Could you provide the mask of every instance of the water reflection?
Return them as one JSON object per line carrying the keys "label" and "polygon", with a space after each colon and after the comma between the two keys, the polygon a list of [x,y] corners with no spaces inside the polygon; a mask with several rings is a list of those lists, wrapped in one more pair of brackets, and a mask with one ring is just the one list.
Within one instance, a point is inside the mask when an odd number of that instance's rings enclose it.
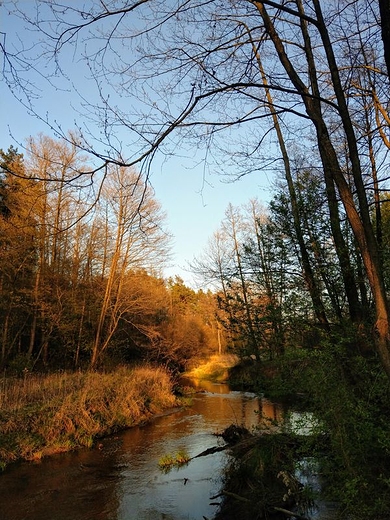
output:
{"label": "water reflection", "polygon": [[249,393],[229,392],[229,386],[211,384],[204,385],[205,392],[195,395],[191,408],[157,418],[150,424],[134,428],[102,441],[100,449],[86,450],[55,456],[37,463],[15,465],[0,476],[0,518],[10,520],[133,520],[153,520],[157,519],[184,520],[211,518],[216,511],[217,506],[210,503],[209,497],[217,494],[220,488],[220,476],[228,456],[225,451],[192,460],[189,465],[163,475],[158,468],[158,459],[164,455],[183,449],[193,457],[221,441],[213,434],[220,432],[233,422],[250,428],[258,426],[263,422],[263,415],[275,420],[281,416],[281,407]]}

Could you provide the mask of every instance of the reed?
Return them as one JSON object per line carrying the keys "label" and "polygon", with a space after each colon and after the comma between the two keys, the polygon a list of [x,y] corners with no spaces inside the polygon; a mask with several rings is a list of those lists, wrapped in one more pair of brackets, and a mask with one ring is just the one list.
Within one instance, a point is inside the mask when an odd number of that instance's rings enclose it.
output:
{"label": "reed", "polygon": [[91,447],[96,439],[111,433],[143,422],[154,414],[177,404],[169,374],[161,368],[143,367],[130,369],[123,367],[113,372],[107,373],[90,372],[62,373],[47,375],[27,375],[22,379],[10,379],[4,378],[0,380],[0,466],[4,467],[10,462],[22,459],[29,460],[39,459],[43,456],[84,446]]}

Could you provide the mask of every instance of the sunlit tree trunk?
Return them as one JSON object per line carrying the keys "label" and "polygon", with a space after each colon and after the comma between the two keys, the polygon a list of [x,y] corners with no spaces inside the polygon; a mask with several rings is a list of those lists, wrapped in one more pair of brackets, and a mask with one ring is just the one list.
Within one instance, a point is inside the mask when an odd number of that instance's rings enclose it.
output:
{"label": "sunlit tree trunk", "polygon": [[355,189],[357,198],[359,202],[359,212],[357,209],[351,188],[347,183],[341,169],[324,120],[318,106],[318,101],[313,98],[294,68],[285,51],[284,46],[262,2],[255,3],[262,17],[267,32],[273,43],[280,61],[297,91],[301,94],[307,113],[315,126],[319,150],[324,170],[330,172],[336,185],[347,216],[356,238],[363,261],[375,303],[376,319],[376,346],[386,373],[390,378],[390,328],[388,306],[383,277],[380,266],[378,249],[371,222],[367,200],[362,177],[356,140],[346,104],[345,99],[327,30],[318,0],[313,0],[318,22],[317,27],[321,36],[330,69],[334,89],[338,103],[338,108],[348,144]]}
{"label": "sunlit tree trunk", "polygon": [[260,355],[258,342],[256,336],[255,327],[253,321],[248,286],[244,272],[241,256],[241,247],[238,241],[238,222],[236,213],[232,205],[230,204],[226,212],[226,224],[228,227],[227,232],[232,240],[233,250],[235,260],[234,261],[236,273],[239,283],[243,305],[244,314],[246,318],[245,328],[247,329],[247,341],[251,352],[256,356],[257,360],[260,360]]}
{"label": "sunlit tree trunk", "polygon": [[[116,233],[110,260],[106,250],[103,254],[104,262],[105,288],[97,323],[95,337],[92,347],[91,366],[95,367],[104,351],[108,348],[122,316],[126,311],[127,300],[123,290],[125,278],[128,272],[141,266],[145,268],[150,267],[158,262],[163,265],[167,252],[167,236],[162,229],[163,215],[160,211],[160,207],[153,197],[151,191],[147,189],[140,175],[134,171],[118,168],[111,172],[111,186],[107,186],[107,190],[105,194],[108,209],[106,224],[111,219],[115,221]],[[109,231],[107,227],[105,235],[107,239],[106,244],[109,245]]]}

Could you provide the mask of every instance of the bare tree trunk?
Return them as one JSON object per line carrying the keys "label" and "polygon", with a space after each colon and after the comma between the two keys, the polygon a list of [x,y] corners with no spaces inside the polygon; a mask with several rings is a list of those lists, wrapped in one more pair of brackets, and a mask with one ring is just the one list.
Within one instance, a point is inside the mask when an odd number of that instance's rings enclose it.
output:
{"label": "bare tree trunk", "polygon": [[315,314],[319,323],[326,328],[330,328],[319,288],[312,269],[309,256],[303,236],[301,225],[298,201],[292,176],[289,157],[276,111],[263,67],[261,62],[259,52],[253,43],[253,49],[256,54],[257,63],[262,76],[263,83],[266,88],[266,96],[273,123],[277,136],[279,146],[282,156],[285,176],[287,183],[290,198],[293,217],[294,228],[298,242],[302,265],[304,279],[312,301]]}
{"label": "bare tree trunk", "polygon": [[390,4],[389,0],[379,0],[379,4],[381,20],[381,28],[382,38],[384,49],[384,55],[387,68],[388,75],[390,79]]}
{"label": "bare tree trunk", "polygon": [[79,323],[79,329],[78,334],[77,345],[75,354],[75,358],[74,362],[75,368],[77,368],[79,363],[79,358],[81,346],[81,342],[82,338],[84,321],[85,315],[86,301],[84,297],[82,308],[81,315]]}
{"label": "bare tree trunk", "polygon": [[232,205],[229,205],[227,215],[230,221],[229,223],[231,227],[231,238],[233,239],[234,253],[236,261],[236,266],[238,277],[239,277],[244,305],[244,310],[246,317],[246,324],[248,331],[248,338],[251,349],[254,353],[258,361],[260,361],[259,345],[256,336],[248,294],[248,287],[245,278],[242,265],[240,249],[239,247],[237,233],[237,224]]}
{"label": "bare tree trunk", "polygon": [[7,344],[8,337],[9,321],[10,315],[10,311],[9,309],[5,318],[3,326],[2,337],[2,343],[1,354],[0,367],[4,364],[6,356]]}
{"label": "bare tree trunk", "polygon": [[[331,227],[337,256],[339,260],[346,295],[348,301],[350,317],[353,322],[358,323],[362,320],[362,315],[357,288],[356,282],[349,256],[348,249],[341,230],[339,210],[335,187],[331,169],[327,168],[325,162],[324,167],[324,174]],[[313,92],[313,105],[322,120],[320,98],[320,90],[318,86],[317,73],[309,34],[307,28],[307,23],[301,15],[300,22],[301,30],[305,44],[305,52],[307,61],[311,87]],[[304,15],[302,0],[297,0],[298,9],[300,14]]]}
{"label": "bare tree trunk", "polygon": [[301,80],[285,52],[283,44],[262,2],[255,4],[261,14],[266,30],[274,45],[280,61],[294,86],[300,94],[305,105],[307,113],[313,122],[316,129],[317,140],[324,170],[330,171],[337,187],[349,221],[356,238],[374,299],[376,315],[375,334],[376,347],[387,375],[390,379],[390,328],[388,306],[383,277],[380,266],[378,249],[370,219],[369,210],[360,167],[357,145],[331,45],[318,0],[313,0],[318,22],[317,27],[320,33],[329,64],[334,88],[338,103],[339,114],[343,125],[348,144],[356,193],[359,201],[359,212],[356,207],[353,194],[343,175],[323,117],[305,84]]}
{"label": "bare tree trunk", "polygon": [[40,270],[42,266],[38,265],[38,270],[36,276],[34,287],[33,302],[33,309],[32,322],[30,330],[30,336],[28,352],[27,353],[28,357],[31,357],[32,355],[35,343],[37,326],[38,316],[39,298],[40,276]]}
{"label": "bare tree trunk", "polygon": [[381,265],[378,245],[376,241],[370,217],[370,213],[363,181],[359,158],[357,143],[345,98],[328,32],[322,14],[320,5],[318,0],[313,0],[316,13],[319,23],[318,27],[327,57],[332,77],[333,85],[337,99],[341,119],[347,139],[356,192],[359,203],[359,213],[351,205],[353,199],[340,169],[335,171],[335,180],[341,196],[340,187],[345,195],[342,200],[359,245],[375,304],[376,316],[375,333],[377,348],[387,375],[390,379],[390,332],[389,309]]}

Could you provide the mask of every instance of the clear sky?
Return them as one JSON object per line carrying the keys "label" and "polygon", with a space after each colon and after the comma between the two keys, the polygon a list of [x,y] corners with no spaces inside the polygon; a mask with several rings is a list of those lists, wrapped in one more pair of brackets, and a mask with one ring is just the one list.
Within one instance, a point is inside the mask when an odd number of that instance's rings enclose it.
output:
{"label": "clear sky", "polygon": [[[265,204],[270,198],[269,180],[265,174],[260,178],[258,173],[247,176],[233,183],[215,175],[205,174],[203,165],[196,166],[193,161],[181,157],[178,150],[178,156],[162,161],[158,159],[152,164],[150,179],[158,199],[167,215],[167,229],[173,236],[172,266],[165,270],[166,276],[180,275],[186,283],[193,284],[193,277],[188,270],[188,263],[201,254],[207,244],[208,240],[219,227],[228,204],[241,205],[256,197]],[[0,83],[1,114],[0,133],[0,148],[6,149],[11,145],[22,149],[17,145],[30,136],[37,136],[40,132],[51,137],[55,137],[48,126],[30,114],[11,93],[5,83]],[[50,89],[46,91],[44,84],[40,99],[37,103],[38,110],[45,118],[46,112],[50,120],[56,120],[65,131],[73,128],[76,115],[72,108],[73,93]],[[6,15],[0,2],[1,30],[9,38],[11,33],[20,29],[20,22]],[[28,0],[20,0],[20,5],[28,5]]]}

